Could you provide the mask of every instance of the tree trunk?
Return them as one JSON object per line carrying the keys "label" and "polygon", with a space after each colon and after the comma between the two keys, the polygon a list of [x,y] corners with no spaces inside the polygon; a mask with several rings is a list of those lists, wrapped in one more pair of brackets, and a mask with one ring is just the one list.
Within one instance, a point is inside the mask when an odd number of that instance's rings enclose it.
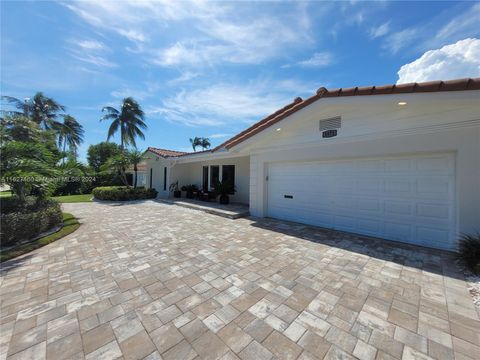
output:
{"label": "tree trunk", "polygon": [[137,188],[137,167],[135,164],[134,169],[135,176],[134,183],[134,188]]}
{"label": "tree trunk", "polygon": [[63,151],[63,155],[62,153],[63,157],[62,162],[63,166],[65,164],[65,160],[66,154],[65,155],[66,147],[66,138],[64,141]]}

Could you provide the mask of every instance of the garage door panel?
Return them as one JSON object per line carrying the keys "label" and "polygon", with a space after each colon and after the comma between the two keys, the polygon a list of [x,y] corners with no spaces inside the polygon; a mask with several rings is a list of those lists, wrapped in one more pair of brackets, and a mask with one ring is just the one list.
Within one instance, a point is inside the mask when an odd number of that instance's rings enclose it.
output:
{"label": "garage door panel", "polygon": [[417,206],[416,213],[418,216],[429,217],[435,219],[448,219],[450,216],[450,209],[448,204],[432,204],[419,203]]}
{"label": "garage door panel", "polygon": [[410,202],[390,200],[385,200],[384,205],[385,213],[392,216],[397,215],[413,215],[414,203]]}
{"label": "garage door panel", "polygon": [[[444,248],[452,248],[455,225],[454,200],[454,156],[449,154],[426,156],[414,156],[318,162],[280,163],[269,164],[267,192],[267,210],[268,216],[320,226],[333,228],[429,246]],[[285,199],[283,195],[292,195],[293,199]]]}

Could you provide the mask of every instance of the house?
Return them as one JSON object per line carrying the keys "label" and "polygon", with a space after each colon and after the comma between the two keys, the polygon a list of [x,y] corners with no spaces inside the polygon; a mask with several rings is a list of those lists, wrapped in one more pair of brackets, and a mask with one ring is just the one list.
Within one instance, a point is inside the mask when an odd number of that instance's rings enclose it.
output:
{"label": "house", "polygon": [[233,196],[232,201],[248,204],[252,217],[270,217],[436,248],[451,250],[455,248],[459,234],[480,231],[480,78],[395,85],[359,87],[328,90],[322,87],[312,96],[306,99],[297,99],[211,150],[194,153],[187,153],[149,147],[146,153],[146,185],[157,189],[160,197],[170,197],[169,185],[178,180],[180,186],[192,183],[204,188],[211,188],[214,180],[233,179],[237,191]]}
{"label": "house", "polygon": [[[136,187],[145,187],[146,185],[146,164],[143,162],[137,165],[137,183]],[[135,172],[133,166],[130,166],[125,172],[127,175],[127,179],[129,183],[129,184],[134,185],[135,183]]]}

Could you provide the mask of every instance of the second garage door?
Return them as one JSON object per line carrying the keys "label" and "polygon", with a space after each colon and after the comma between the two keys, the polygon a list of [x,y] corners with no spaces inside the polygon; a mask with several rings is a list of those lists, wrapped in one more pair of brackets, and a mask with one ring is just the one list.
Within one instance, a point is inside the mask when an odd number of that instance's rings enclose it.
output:
{"label": "second garage door", "polygon": [[268,166],[267,198],[268,216],[276,218],[406,242],[436,248],[453,249],[455,234],[455,182],[454,154],[424,155],[362,159],[349,159],[336,161],[272,163]]}

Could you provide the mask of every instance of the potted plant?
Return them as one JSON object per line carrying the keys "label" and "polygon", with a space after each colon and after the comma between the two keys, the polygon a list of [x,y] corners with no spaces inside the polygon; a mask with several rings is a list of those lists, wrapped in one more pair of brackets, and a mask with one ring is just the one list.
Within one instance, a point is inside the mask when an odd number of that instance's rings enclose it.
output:
{"label": "potted plant", "polygon": [[220,182],[221,181],[217,181],[214,185],[214,191],[215,195],[219,196],[219,203],[225,205],[229,204],[229,195],[232,194],[236,191],[234,186],[224,181]]}
{"label": "potted plant", "polygon": [[181,190],[186,192],[186,197],[190,199],[193,199],[194,197],[194,193],[198,191],[198,187],[194,184],[189,184],[191,185],[186,185],[182,186]]}
{"label": "potted plant", "polygon": [[173,192],[174,198],[180,198],[181,196],[181,192],[178,187],[178,179],[176,182],[171,184],[169,187],[169,191],[172,192]]}

